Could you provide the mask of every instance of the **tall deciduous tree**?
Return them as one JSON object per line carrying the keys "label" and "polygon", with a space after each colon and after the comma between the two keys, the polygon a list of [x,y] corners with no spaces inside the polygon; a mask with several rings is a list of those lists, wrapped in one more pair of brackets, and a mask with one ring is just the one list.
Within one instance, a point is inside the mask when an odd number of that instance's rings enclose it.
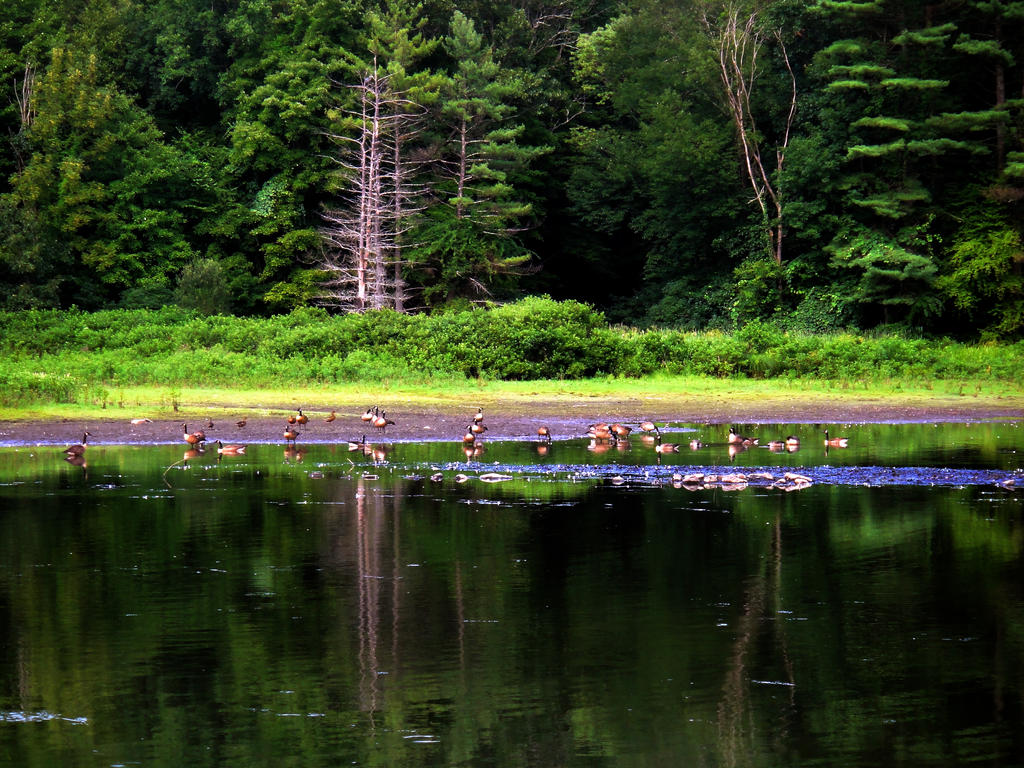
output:
{"label": "tall deciduous tree", "polygon": [[[780,29],[766,29],[760,8],[745,9],[737,0],[731,0],[722,7],[713,6],[704,10],[703,22],[713,42],[727,109],[733,123],[740,148],[744,175],[753,190],[765,232],[769,251],[777,266],[783,262],[784,204],[781,180],[797,107],[797,83]],[[764,146],[769,140],[759,128],[755,112],[754,93],[758,77],[762,75],[760,58],[767,40],[772,40],[777,47],[788,79],[788,93],[780,135],[774,139],[774,152]]]}
{"label": "tall deciduous tree", "polygon": [[25,108],[24,142],[29,152],[23,167],[12,179],[10,191],[0,197],[0,216],[6,224],[0,246],[0,280],[8,285],[7,300],[22,304],[76,304],[93,308],[118,299],[123,291],[143,280],[167,281],[194,253],[182,230],[182,215],[175,210],[174,199],[186,194],[187,180],[180,157],[164,140],[151,119],[118,90],[100,84],[98,57],[56,48],[45,71],[37,75]]}
{"label": "tall deciduous tree", "polygon": [[327,4],[313,0],[252,0],[237,7],[225,23],[231,42],[232,64],[222,78],[220,93],[225,105],[225,123],[229,126],[231,154],[227,169],[244,203],[235,215],[236,238],[246,243],[253,271],[265,289],[263,299],[269,308],[284,309],[311,302],[318,293],[320,273],[308,267],[308,254],[319,246],[318,210],[330,180],[328,112],[333,105],[332,81],[340,77],[355,46],[362,13],[358,0]]}
{"label": "tall deciduous tree", "polygon": [[222,74],[229,63],[228,50],[234,38],[227,31],[226,24],[237,19],[230,10],[237,4],[227,0],[150,0],[145,3],[130,3],[126,9],[127,38],[118,56],[122,61],[117,83],[135,95],[137,100],[154,118],[161,129],[168,133],[183,129],[193,131],[219,128],[221,113],[218,94]]}
{"label": "tall deciduous tree", "polygon": [[735,254],[723,245],[744,221],[740,181],[733,163],[722,159],[735,157],[733,132],[721,109],[720,87],[706,35],[691,2],[636,3],[633,11],[580,38],[574,58],[578,90],[587,101],[587,110],[573,130],[567,191],[577,226],[572,230],[579,261],[573,289],[594,291],[586,297],[608,308],[610,318],[698,326],[727,322]]}

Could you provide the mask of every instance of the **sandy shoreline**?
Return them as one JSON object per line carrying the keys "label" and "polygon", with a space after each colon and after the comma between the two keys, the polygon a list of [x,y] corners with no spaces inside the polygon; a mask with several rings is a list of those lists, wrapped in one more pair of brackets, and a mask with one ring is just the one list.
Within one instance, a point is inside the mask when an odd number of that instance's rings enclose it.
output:
{"label": "sandy shoreline", "polygon": [[[1024,412],[1020,408],[961,405],[954,407],[885,406],[864,402],[838,402],[834,405],[773,404],[763,409],[749,405],[731,409],[685,405],[673,410],[661,402],[649,405],[641,401],[599,402],[557,408],[541,403],[503,407],[500,403],[484,410],[485,439],[535,439],[539,425],[547,426],[556,440],[583,436],[591,422],[604,421],[635,425],[646,418],[659,424],[685,423],[751,426],[773,423],[833,424],[1010,421],[1024,419]],[[338,414],[331,424],[323,421],[329,409],[313,407],[303,409],[310,419],[300,430],[299,442],[334,443],[360,439],[365,434],[373,441],[460,441],[476,409],[445,409],[401,408],[388,411],[388,418],[396,421],[383,434],[365,425],[360,418],[366,407],[335,408]],[[0,421],[0,445],[61,445],[79,442],[88,430],[91,444],[170,444],[182,442],[182,418],[162,418],[134,426],[129,420],[147,416],[121,411],[108,420]],[[281,415],[267,416],[243,409],[193,408],[189,430],[204,429],[209,440],[236,443],[284,443],[285,408]],[[247,424],[240,429],[235,423],[244,418]]]}

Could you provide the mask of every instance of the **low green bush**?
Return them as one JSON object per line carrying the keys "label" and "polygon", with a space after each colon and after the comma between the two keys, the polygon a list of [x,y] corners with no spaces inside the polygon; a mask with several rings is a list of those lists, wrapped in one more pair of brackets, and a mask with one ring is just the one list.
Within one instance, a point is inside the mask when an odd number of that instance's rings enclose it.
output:
{"label": "low green bush", "polygon": [[0,404],[10,407],[28,403],[46,402],[61,403],[77,403],[77,394],[81,388],[80,382],[74,377],[68,374],[38,372],[29,370],[0,370]]}
{"label": "low green bush", "polygon": [[843,382],[904,380],[1024,381],[1024,344],[967,344],[894,335],[838,333],[810,334],[761,320],[750,321],[733,333],[609,327],[605,315],[582,303],[533,297],[491,309],[467,309],[436,314],[406,315],[387,310],[334,317],[319,309],[305,309],[269,318],[206,316],[176,307],[95,312],[36,310],[0,312],[0,403],[77,402],[109,387],[134,385],[252,387],[351,382],[415,382],[430,379],[480,378],[498,380],[575,379],[599,376],[641,377],[660,374],[763,378],[804,378]]}

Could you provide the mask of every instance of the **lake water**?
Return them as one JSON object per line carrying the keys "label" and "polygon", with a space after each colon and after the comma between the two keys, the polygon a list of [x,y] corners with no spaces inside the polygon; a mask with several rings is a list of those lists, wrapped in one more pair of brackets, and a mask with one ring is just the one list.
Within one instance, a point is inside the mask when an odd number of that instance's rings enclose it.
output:
{"label": "lake water", "polygon": [[[761,439],[797,434],[802,446],[793,453],[756,447],[730,457],[723,428],[680,425],[664,437],[684,444],[680,453],[658,454],[639,438],[617,447],[577,440],[551,444],[489,441],[470,457],[458,443],[390,444],[366,453],[338,445],[253,445],[245,455],[217,458],[214,450],[183,463],[183,445],[89,446],[86,467],[68,464],[57,446],[0,448],[0,766],[73,766],[900,766],[1024,765],[1024,429],[1015,424],[897,425],[830,426],[850,437],[849,448],[826,450],[814,425],[759,425]],[[746,485],[682,484],[673,474],[771,473]],[[786,470],[814,478],[815,483],[772,485]],[[694,437],[713,444],[695,452],[685,445]]]}

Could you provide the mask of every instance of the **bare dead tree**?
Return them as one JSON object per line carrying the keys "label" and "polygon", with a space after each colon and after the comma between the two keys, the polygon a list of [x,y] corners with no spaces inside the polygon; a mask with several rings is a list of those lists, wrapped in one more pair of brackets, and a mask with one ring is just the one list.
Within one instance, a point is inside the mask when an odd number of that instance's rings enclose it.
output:
{"label": "bare dead tree", "polygon": [[575,48],[575,44],[579,34],[574,18],[575,14],[574,5],[571,0],[514,0],[513,7],[519,10],[529,29],[528,51],[532,56],[543,50],[552,49],[556,50],[556,61],[561,59],[563,55]]}
{"label": "bare dead tree", "polygon": [[331,136],[343,149],[335,159],[347,181],[340,207],[325,211],[321,231],[324,248],[317,265],[329,275],[324,283],[323,303],[346,311],[357,312],[388,307],[404,312],[408,293],[402,274],[402,237],[408,228],[407,221],[415,210],[416,193],[411,182],[411,173],[403,155],[403,145],[415,135],[416,105],[391,89],[390,77],[382,73],[376,62],[356,88],[359,95],[358,109],[348,112],[342,125],[356,136],[339,133]]}
{"label": "bare dead tree", "polygon": [[[599,13],[598,3],[594,0],[511,0],[511,6],[520,14],[525,27],[525,51],[533,59],[548,51],[554,51],[552,65],[567,62],[577,47],[582,28]],[[564,103],[560,102],[547,105],[551,110],[552,129],[558,129],[572,124],[586,112],[586,105],[582,94],[574,93],[565,97]]]}
{"label": "bare dead tree", "polygon": [[757,129],[752,103],[752,95],[758,70],[758,57],[766,40],[766,34],[760,22],[757,7],[743,18],[738,3],[732,0],[724,8],[718,18],[712,18],[707,8],[703,15],[703,23],[716,48],[720,76],[725,92],[727,108],[735,126],[743,157],[745,175],[751,185],[765,225],[771,253],[776,263],[781,265],[783,249],[783,198],[780,181],[797,104],[796,79],[782,38],[781,29],[770,32],[779,46],[783,62],[790,79],[791,90],[783,134],[775,149],[774,171],[766,166],[762,152],[763,135]]}
{"label": "bare dead tree", "polygon": [[360,312],[380,307],[387,293],[384,249],[390,245],[382,241],[386,230],[382,219],[390,214],[390,209],[383,197],[383,172],[385,130],[382,124],[382,108],[385,97],[386,81],[375,65],[355,88],[359,95],[358,110],[351,111],[344,127],[355,127],[355,138],[342,134],[335,134],[331,137],[346,148],[336,160],[348,179],[342,207],[324,212],[325,226],[320,229],[326,245],[319,265],[328,275],[323,302],[347,311]]}
{"label": "bare dead tree", "polygon": [[12,147],[14,152],[19,173],[24,171],[27,161],[28,148],[26,142],[26,133],[33,123],[35,119],[34,91],[35,87],[35,72],[31,64],[27,63],[20,84],[16,78],[14,84],[14,96],[19,112],[19,129],[17,134],[12,137]]}
{"label": "bare dead tree", "polygon": [[467,214],[466,195],[467,186],[474,178],[470,170],[471,152],[470,148],[472,143],[469,138],[469,121],[464,117],[459,121],[457,132],[458,151],[456,157],[456,202],[455,209],[457,218],[462,219]]}
{"label": "bare dead tree", "polygon": [[15,98],[19,108],[20,125],[22,130],[29,128],[35,120],[35,108],[33,102],[33,98],[35,79],[34,67],[28,62],[25,67],[24,74],[20,86],[16,79],[14,84]]}
{"label": "bare dead tree", "polygon": [[[397,126],[393,143],[392,166],[392,188],[394,192],[392,202],[392,217],[397,226],[403,220],[402,215],[403,210],[406,170],[402,155],[403,140],[406,138]],[[400,241],[401,233],[396,232],[391,258],[393,270],[394,304],[396,311],[403,312],[405,308],[405,282],[402,276],[402,245]]]}

